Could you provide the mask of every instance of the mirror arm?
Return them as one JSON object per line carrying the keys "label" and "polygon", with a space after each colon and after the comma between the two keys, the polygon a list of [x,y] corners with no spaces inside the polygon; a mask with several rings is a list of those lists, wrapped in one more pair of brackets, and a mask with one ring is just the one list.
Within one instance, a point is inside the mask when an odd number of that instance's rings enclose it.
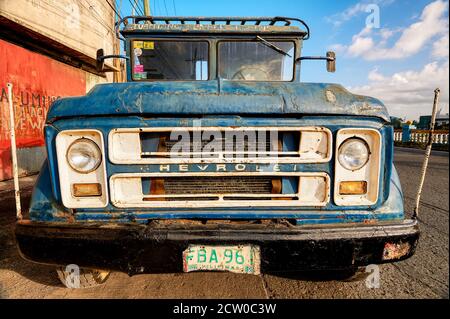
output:
{"label": "mirror arm", "polygon": [[115,58],[119,58],[127,60],[129,60],[129,57],[124,55],[104,55],[104,51],[103,49],[99,49],[97,50],[96,61],[96,68],[98,72],[103,72],[104,66],[104,60],[106,59]]}
{"label": "mirror arm", "polygon": [[317,56],[304,56],[296,59],[296,63],[297,62],[304,60],[324,60],[329,61],[331,62],[336,60],[336,58],[329,57]]}
{"label": "mirror arm", "polygon": [[102,61],[106,59],[115,58],[119,58],[129,60],[129,57],[124,55],[104,55],[97,57],[97,59],[98,61]]}
{"label": "mirror arm", "polygon": [[102,55],[98,57],[97,56],[97,61],[101,62],[107,59],[113,59],[115,58],[128,60],[131,58],[125,55],[115,54],[111,54],[109,55]]}
{"label": "mirror arm", "polygon": [[326,55],[327,56],[306,56],[300,57],[295,60],[296,63],[299,63],[304,60],[323,60],[327,61],[327,71],[332,73],[335,72],[336,68],[336,56],[334,52],[332,51],[328,51]]}

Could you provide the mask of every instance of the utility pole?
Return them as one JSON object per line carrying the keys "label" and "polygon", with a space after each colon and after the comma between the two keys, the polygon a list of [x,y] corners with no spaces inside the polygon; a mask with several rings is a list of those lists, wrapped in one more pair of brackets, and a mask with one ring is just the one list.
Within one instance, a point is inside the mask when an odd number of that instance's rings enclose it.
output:
{"label": "utility pole", "polygon": [[151,13],[149,0],[143,0],[144,12],[145,16],[151,16]]}

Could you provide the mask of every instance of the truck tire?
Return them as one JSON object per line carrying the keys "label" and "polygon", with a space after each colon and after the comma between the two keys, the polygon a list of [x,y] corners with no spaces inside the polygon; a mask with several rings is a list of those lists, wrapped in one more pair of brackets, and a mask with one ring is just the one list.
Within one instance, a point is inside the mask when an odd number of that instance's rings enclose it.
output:
{"label": "truck tire", "polygon": [[79,276],[75,276],[79,278],[79,280],[74,278],[73,272],[69,271],[67,267],[58,267],[56,270],[58,276],[63,285],[68,288],[88,288],[97,286],[105,283],[108,278],[110,274],[110,271],[97,269],[79,268]]}

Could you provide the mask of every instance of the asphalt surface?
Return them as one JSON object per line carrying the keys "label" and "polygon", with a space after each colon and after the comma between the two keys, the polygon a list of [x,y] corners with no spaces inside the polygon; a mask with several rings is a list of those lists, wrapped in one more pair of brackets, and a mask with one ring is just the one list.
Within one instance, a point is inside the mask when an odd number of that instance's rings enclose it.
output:
{"label": "asphalt surface", "polygon": [[[449,167],[449,156],[447,152],[432,152],[421,204],[420,218],[422,235],[415,256],[405,261],[380,266],[380,287],[373,289],[367,288],[365,280],[347,282],[335,280],[321,276],[302,275],[295,278],[286,278],[266,275],[262,276],[242,275],[226,273],[200,273],[128,276],[122,273],[113,273],[105,284],[94,288],[80,289],[68,289],[63,287],[52,267],[30,263],[21,259],[17,252],[12,234],[15,217],[15,206],[11,183],[0,182],[0,298],[7,298],[449,298]],[[399,173],[405,197],[406,211],[412,211],[423,158],[423,151],[413,149],[395,148],[395,164]],[[26,209],[29,200],[34,178],[26,178],[21,180],[23,192],[23,204]]]}

